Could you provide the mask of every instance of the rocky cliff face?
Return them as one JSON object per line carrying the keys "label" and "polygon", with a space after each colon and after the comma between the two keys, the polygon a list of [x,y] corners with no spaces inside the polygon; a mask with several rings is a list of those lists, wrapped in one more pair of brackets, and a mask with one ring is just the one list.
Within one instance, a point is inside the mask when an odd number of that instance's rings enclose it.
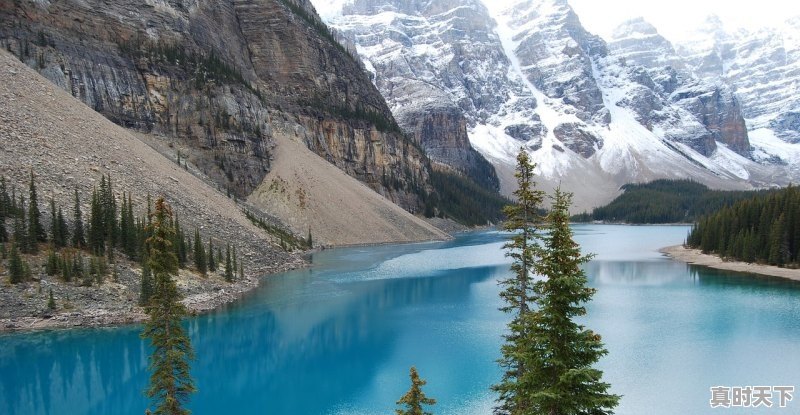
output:
{"label": "rocky cliff face", "polygon": [[627,21],[617,27],[613,32],[608,45],[615,55],[620,57],[631,63],[648,68],[657,68],[670,67],[680,70],[684,69],[684,63],[678,56],[673,46],[667,39],[660,35],[655,27],[642,18],[636,18]]}
{"label": "rocky cliff face", "polygon": [[434,108],[420,113],[416,112],[403,112],[398,122],[410,132],[416,142],[420,143],[436,167],[448,170],[455,170],[471,178],[478,184],[487,189],[499,190],[499,182],[493,167],[486,159],[471,146],[467,132],[467,120],[457,108],[446,107],[444,108]]}
{"label": "rocky cliff face", "polygon": [[685,79],[683,85],[673,92],[670,96],[671,100],[686,109],[698,118],[712,134],[713,141],[724,143],[732,150],[744,156],[749,157],[751,151],[746,124],[739,101],[729,88],[722,85],[711,85],[689,79]]}
{"label": "rocky cliff face", "polygon": [[[498,189],[498,179],[491,166],[470,144],[467,138],[467,128],[485,120],[500,107],[508,93],[502,68],[493,64],[497,61],[503,61],[502,49],[485,41],[491,34],[487,27],[493,23],[486,18],[485,9],[479,2],[436,1],[421,3],[380,0],[357,0],[344,8],[342,19],[336,20],[335,27],[355,43],[368,68],[375,76],[375,83],[388,102],[401,127],[415,138],[436,164],[462,172],[486,188]],[[476,72],[485,73],[484,78],[473,77]]]}
{"label": "rocky cliff face", "polygon": [[657,32],[656,28],[641,18],[637,18],[624,23],[615,29],[609,47],[616,56],[620,56],[628,62],[643,67],[658,86],[652,89],[663,98],[676,104],[692,113],[706,128],[711,134],[705,134],[695,147],[704,155],[711,155],[716,149],[716,142],[723,143],[742,156],[749,157],[751,150],[747,130],[740,103],[729,87],[722,84],[699,80],[687,70],[687,65],[677,53],[671,43]]}
{"label": "rocky cliff face", "polygon": [[[414,193],[427,186],[429,167],[424,154],[400,135],[386,103],[362,70],[361,63],[337,43],[306,0],[150,1],[146,2],[98,1],[39,2],[2,0],[0,4],[0,43],[27,64],[95,110],[122,126],[161,136],[218,183],[241,197],[250,194],[261,182],[271,165],[273,128],[283,128],[303,137],[310,149],[409,209],[418,209],[419,201]],[[396,178],[396,185],[390,188],[380,180],[387,173]]]}
{"label": "rocky cliff face", "polygon": [[780,26],[753,31],[738,30],[734,33],[728,32],[718,18],[711,16],[691,39],[678,45],[677,52],[686,63],[687,70],[696,76],[709,82],[720,82],[730,87],[742,103],[742,110],[751,130],[767,130],[788,143],[800,143],[800,99],[794,91],[794,86],[800,79],[800,17],[792,18]]}
{"label": "rocky cliff face", "polygon": [[583,28],[577,16],[565,1],[522,1],[515,6],[515,12],[504,15],[506,25],[513,30],[513,41],[517,42],[513,52],[527,79],[535,87],[549,98],[557,100],[575,109],[575,116],[585,122],[595,122],[606,125],[609,121],[608,112],[604,105],[602,93],[596,82],[593,69],[593,58],[604,58],[608,53],[605,43],[600,38],[589,33]]}

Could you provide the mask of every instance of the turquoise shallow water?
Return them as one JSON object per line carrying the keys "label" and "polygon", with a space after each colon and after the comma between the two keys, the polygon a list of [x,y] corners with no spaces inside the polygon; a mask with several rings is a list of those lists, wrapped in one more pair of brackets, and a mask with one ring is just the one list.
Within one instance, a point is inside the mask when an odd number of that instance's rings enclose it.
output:
{"label": "turquoise shallow water", "polygon": [[[199,390],[190,403],[194,414],[389,414],[408,386],[408,367],[415,364],[428,383],[426,393],[438,399],[436,414],[489,414],[494,400],[488,388],[501,376],[495,364],[506,319],[499,311],[497,279],[508,275],[508,262],[501,250],[504,236],[496,231],[467,234],[451,242],[334,250],[313,255],[314,268],[268,277],[261,288],[239,303],[187,322],[198,357],[192,370]],[[688,227],[577,225],[575,234],[585,251],[598,254],[587,266],[590,284],[598,289],[585,323],[603,335],[610,354],[599,363],[615,392],[624,395],[618,414],[800,413],[800,396],[785,409],[709,409],[710,385],[800,385],[800,285],[779,280],[692,267],[663,258],[656,249],[683,241]],[[0,335],[0,414],[142,414],[147,402],[142,392],[147,383],[146,344],[138,338],[139,326]]]}

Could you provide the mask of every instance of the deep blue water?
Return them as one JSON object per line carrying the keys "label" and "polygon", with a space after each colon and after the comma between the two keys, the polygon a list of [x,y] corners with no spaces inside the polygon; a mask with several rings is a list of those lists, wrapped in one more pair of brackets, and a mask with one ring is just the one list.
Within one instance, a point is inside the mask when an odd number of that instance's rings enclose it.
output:
{"label": "deep blue water", "polygon": [[[192,372],[200,389],[189,404],[194,414],[389,414],[408,386],[408,367],[414,364],[427,381],[426,392],[440,402],[433,408],[436,414],[489,414],[494,400],[489,388],[501,375],[495,364],[507,316],[500,313],[497,280],[508,275],[508,262],[501,249],[504,236],[496,231],[467,234],[452,242],[341,249],[314,254],[312,268],[268,277],[258,290],[239,303],[187,322],[197,356]],[[800,385],[800,285],[780,280],[692,267],[666,259],[655,251],[660,247],[683,242],[687,227],[576,225],[576,238],[585,251],[598,254],[587,266],[590,284],[598,290],[584,323],[602,335],[610,354],[599,363],[614,392],[624,395],[618,414],[709,414],[710,385]],[[138,338],[140,327],[131,327],[12,334],[0,335],[0,414],[142,414],[147,403],[142,391],[147,385],[146,343]],[[712,413],[800,413],[800,396],[785,409],[751,410],[716,409]]]}

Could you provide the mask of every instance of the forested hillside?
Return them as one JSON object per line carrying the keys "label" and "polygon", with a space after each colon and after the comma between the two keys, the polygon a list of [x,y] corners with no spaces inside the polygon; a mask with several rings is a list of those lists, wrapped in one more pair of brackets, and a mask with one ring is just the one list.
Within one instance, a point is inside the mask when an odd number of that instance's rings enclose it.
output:
{"label": "forested hillside", "polygon": [[700,216],[708,214],[741,200],[749,198],[759,194],[765,194],[771,191],[724,191],[712,190],[702,184],[689,180],[657,180],[646,184],[631,184],[623,186],[624,193],[607,205],[594,209],[591,214],[585,213],[572,218],[577,221],[593,221],[622,222],[635,224],[654,223],[690,223],[696,221]]}
{"label": "forested hillside", "polygon": [[468,226],[485,225],[490,222],[497,223],[503,219],[502,208],[511,202],[508,199],[477,184],[471,180],[454,173],[442,171],[432,170],[431,181],[436,192],[430,194],[426,204],[425,217],[431,217],[435,215],[449,218]]}
{"label": "forested hillside", "polygon": [[692,230],[687,239],[687,246],[701,249],[705,253],[713,253],[723,257],[750,262],[755,262],[788,267],[796,267],[800,261],[800,188],[790,187],[777,192],[757,195],[750,199],[742,201],[701,218]]}

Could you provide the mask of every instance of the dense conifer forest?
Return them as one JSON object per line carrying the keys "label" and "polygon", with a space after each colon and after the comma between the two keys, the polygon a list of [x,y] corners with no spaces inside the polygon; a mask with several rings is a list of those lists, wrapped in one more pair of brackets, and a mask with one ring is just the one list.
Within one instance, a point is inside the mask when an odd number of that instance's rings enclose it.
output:
{"label": "dense conifer forest", "polygon": [[503,219],[502,208],[508,204],[509,200],[497,193],[486,189],[473,181],[454,173],[433,170],[431,174],[431,182],[436,192],[426,195],[425,201],[426,209],[424,213],[426,217],[432,217],[437,215],[441,217],[447,217],[467,226],[485,225],[489,223],[497,223]]}
{"label": "dense conifer forest", "polygon": [[687,246],[701,249],[705,253],[712,253],[728,258],[749,262],[754,262],[785,267],[797,267],[800,262],[800,188],[790,187],[780,191],[757,195],[749,199],[740,201],[730,207],[725,207],[714,213],[701,217],[687,238]]}
{"label": "dense conifer forest", "polygon": [[[8,259],[9,281],[13,284],[29,281],[34,275],[25,256],[46,255],[45,273],[59,278],[62,282],[88,286],[103,283],[109,276],[115,279],[117,254],[122,254],[129,260],[143,266],[140,304],[146,304],[152,291],[152,277],[147,266],[148,261],[145,243],[151,235],[148,230],[152,208],[149,195],[145,213],[137,218],[134,214],[134,205],[131,194],[123,192],[121,197],[114,192],[111,176],[103,176],[98,187],[90,194],[90,210],[85,213],[82,208],[82,198],[76,188],[72,206],[67,212],[51,198],[48,215],[43,214],[40,206],[35,177],[32,171],[26,197],[16,189],[8,186],[4,177],[0,177],[0,253],[3,259]],[[191,264],[196,272],[205,275],[208,270],[215,271],[222,261],[224,251],[227,255],[225,266],[225,280],[232,282],[237,274],[236,248],[229,245],[214,248],[209,239],[207,252],[198,228],[194,232],[194,240],[184,232],[178,215],[168,218],[173,231],[170,247],[181,269],[190,269]],[[11,232],[6,228],[11,221]],[[244,273],[239,269],[239,278]],[[200,260],[209,263],[201,265]]]}
{"label": "dense conifer forest", "polygon": [[624,193],[605,206],[594,209],[591,214],[587,213],[574,216],[573,220],[581,222],[593,221],[622,222],[636,224],[682,223],[693,223],[700,217],[742,200],[751,198],[756,195],[769,193],[769,190],[751,191],[728,191],[712,190],[702,184],[689,180],[669,180],[663,179],[644,184],[630,184],[623,186]]}

